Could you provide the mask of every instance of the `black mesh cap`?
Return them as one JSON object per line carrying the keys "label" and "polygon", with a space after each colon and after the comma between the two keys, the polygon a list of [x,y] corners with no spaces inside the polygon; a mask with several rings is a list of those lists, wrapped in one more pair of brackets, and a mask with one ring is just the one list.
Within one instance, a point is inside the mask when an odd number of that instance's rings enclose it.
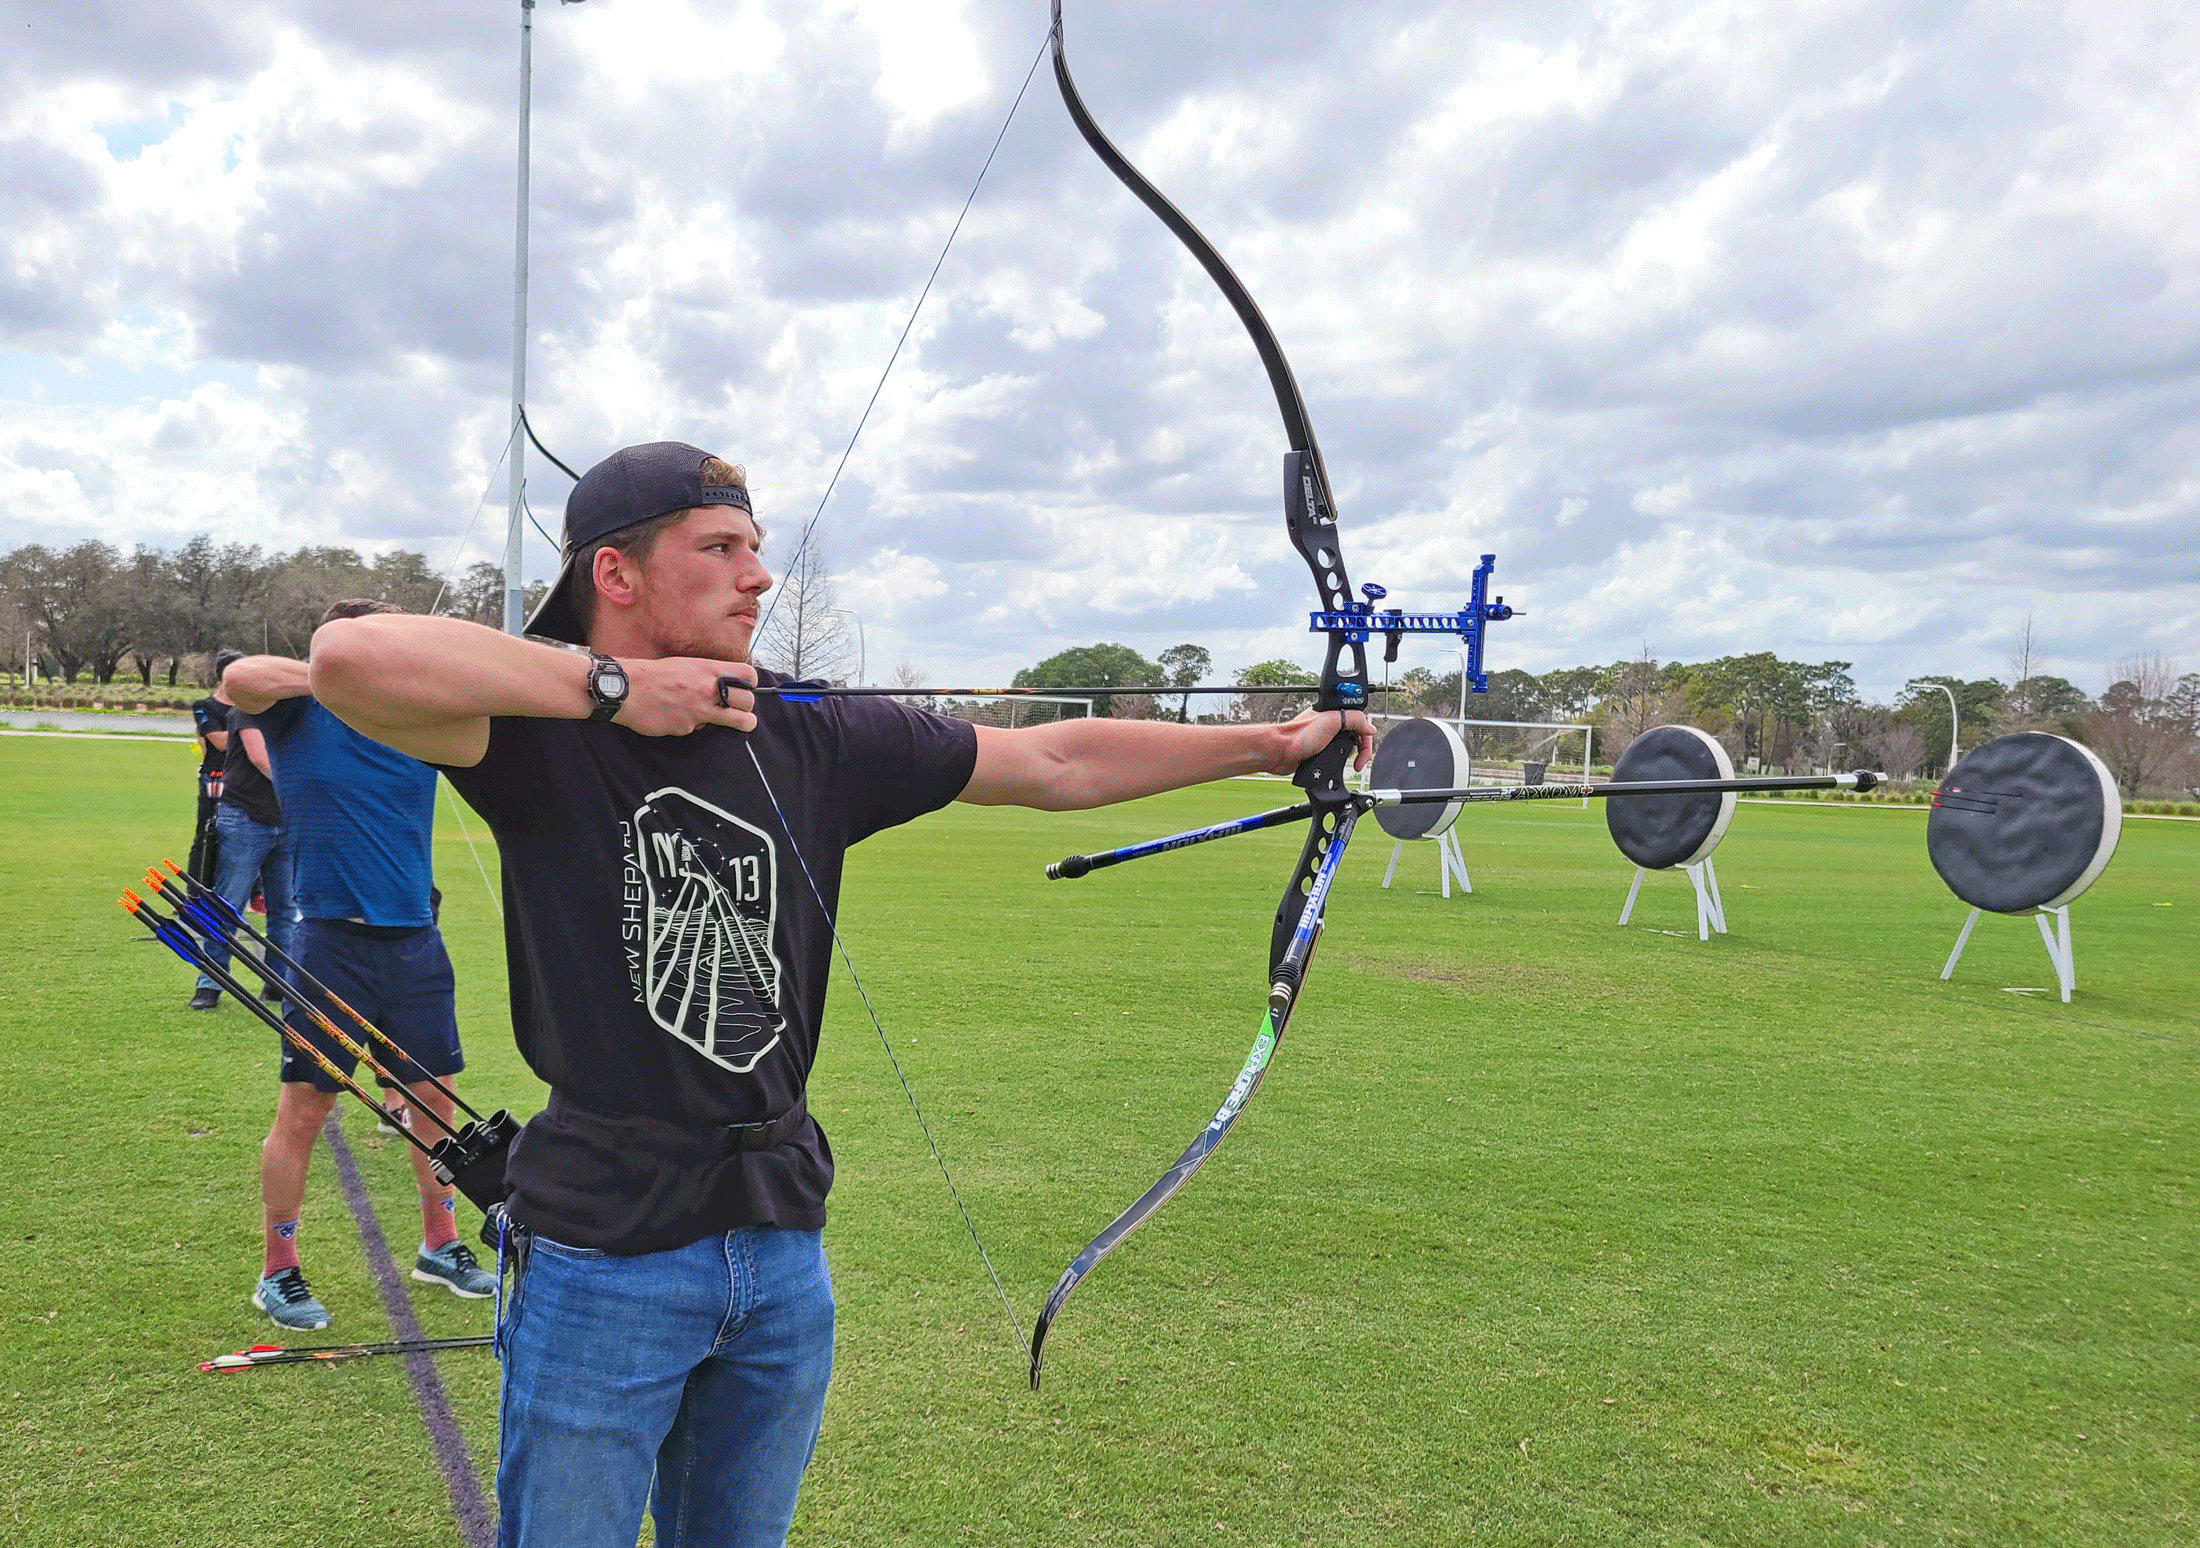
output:
{"label": "black mesh cap", "polygon": [[747,489],[739,485],[704,484],[701,467],[712,455],[690,444],[667,441],[621,448],[587,471],[569,494],[565,510],[563,561],[558,576],[526,626],[527,633],[577,644],[587,643],[573,602],[574,588],[592,584],[592,576],[575,576],[573,558],[580,549],[620,530],[673,512],[710,505],[731,505],[754,514]]}

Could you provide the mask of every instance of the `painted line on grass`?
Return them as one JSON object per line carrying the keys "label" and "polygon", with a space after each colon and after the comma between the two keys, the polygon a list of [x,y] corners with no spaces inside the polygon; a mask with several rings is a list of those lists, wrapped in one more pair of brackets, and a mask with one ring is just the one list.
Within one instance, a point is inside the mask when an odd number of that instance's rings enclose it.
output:
{"label": "painted line on grass", "polygon": [[[493,1548],[496,1525],[430,1353],[412,1352],[403,1357],[466,1548]],[[405,1283],[400,1277],[351,1150],[343,1136],[335,1109],[324,1126],[347,1204],[357,1226],[393,1333],[400,1340],[416,1340],[425,1336],[413,1312]]]}

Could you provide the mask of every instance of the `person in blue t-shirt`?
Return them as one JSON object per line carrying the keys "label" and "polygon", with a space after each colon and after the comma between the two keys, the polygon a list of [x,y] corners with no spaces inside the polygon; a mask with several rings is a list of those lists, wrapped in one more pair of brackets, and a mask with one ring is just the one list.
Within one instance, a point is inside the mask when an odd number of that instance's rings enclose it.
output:
{"label": "person in blue t-shirt", "polygon": [[[426,765],[352,730],[311,697],[306,662],[258,655],[232,664],[223,680],[230,699],[251,719],[263,738],[296,859],[295,897],[302,918],[293,954],[307,971],[398,1044],[409,1058],[377,1057],[401,1081],[409,1108],[452,1120],[453,1102],[421,1073],[451,1081],[464,1064],[456,1023],[454,973],[435,922],[432,901],[432,835],[437,774]],[[331,1319],[303,1276],[295,1240],[312,1147],[337,1099],[339,1086],[304,1053],[282,1043],[278,1113],[262,1150],[264,1261],[252,1301],[287,1329],[325,1328]],[[473,1299],[492,1295],[496,1282],[456,1234],[454,1190],[436,1178],[424,1153],[411,1150],[423,1217],[423,1238],[411,1276]],[[349,1073],[356,1061],[292,1005],[288,1021]],[[371,599],[332,604],[321,622],[400,610]],[[320,1007],[340,1026],[345,1020],[333,1007]]]}

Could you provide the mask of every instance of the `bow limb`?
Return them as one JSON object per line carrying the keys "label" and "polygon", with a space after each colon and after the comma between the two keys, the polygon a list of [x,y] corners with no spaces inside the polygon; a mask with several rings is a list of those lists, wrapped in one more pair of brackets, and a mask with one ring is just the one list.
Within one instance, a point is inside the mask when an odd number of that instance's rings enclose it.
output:
{"label": "bow limb", "polygon": [[[1031,1340],[1031,1382],[1038,1387],[1046,1333],[1081,1280],[1185,1183],[1224,1140],[1265,1076],[1289,1019],[1322,928],[1327,896],[1358,814],[1343,778],[1358,738],[1342,726],[1341,712],[1368,704],[1365,646],[1331,630],[1314,709],[1340,712],[1340,735],[1297,769],[1293,780],[1308,791],[1312,820],[1297,865],[1278,905],[1271,937],[1269,1002],[1254,1044],[1221,1107],[1172,1167],[1077,1255],[1047,1298]],[[1270,379],[1290,449],[1285,458],[1286,531],[1310,572],[1324,612],[1347,613],[1355,602],[1337,539],[1333,499],[1322,458],[1297,382],[1274,331],[1242,282],[1206,236],[1125,157],[1093,119],[1071,75],[1065,49],[1060,0],[1053,0],[1052,59],[1061,97],[1080,133],[1110,171],[1176,235],[1222,292],[1241,320]]]}
{"label": "bow limb", "polygon": [[[1323,459],[1296,378],[1273,330],[1254,298],[1211,241],[1120,151],[1092,117],[1072,77],[1066,58],[1061,0],[1052,0],[1051,48],[1055,77],[1068,113],[1090,147],[1114,175],[1158,217],[1197,260],[1239,316],[1269,377],[1290,448],[1285,465],[1285,512],[1288,535],[1308,567],[1325,612],[1344,612],[1356,601],[1337,544],[1334,502]],[[1367,702],[1367,674],[1364,649],[1332,631],[1316,709],[1363,708]],[[1296,778],[1306,788],[1341,788],[1348,738],[1341,736],[1336,744],[1301,767]]]}

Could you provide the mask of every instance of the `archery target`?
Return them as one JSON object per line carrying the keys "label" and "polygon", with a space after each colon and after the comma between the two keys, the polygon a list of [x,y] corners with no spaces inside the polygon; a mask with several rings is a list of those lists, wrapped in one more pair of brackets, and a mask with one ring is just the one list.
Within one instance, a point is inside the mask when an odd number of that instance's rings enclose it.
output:
{"label": "archery target", "polygon": [[1926,847],[1933,867],[1959,899],[1981,910],[2010,914],[2062,906],[2083,893],[2106,867],[2120,837],[2121,801],[2113,776],[2096,754],[2075,740],[2040,732],[2018,732],[1993,739],[1959,760],[1937,789],[1928,819]]}
{"label": "archery target", "polygon": [[[1371,779],[1374,788],[1411,791],[1455,788],[1464,785],[1469,767],[1469,755],[1460,735],[1449,725],[1437,720],[1413,719],[1394,725],[1384,733],[1372,766]],[[1437,839],[1451,828],[1464,804],[1455,801],[1439,805],[1434,803],[1376,808],[1374,815],[1382,831],[1396,839]]]}
{"label": "archery target", "polygon": [[[1606,797],[1605,806],[1608,828],[1616,845],[1628,859],[1647,870],[1691,866],[1706,860],[1722,840],[1736,807],[1734,792]],[[1734,769],[1726,749],[1715,738],[1692,726],[1666,725],[1649,730],[1631,742],[1614,767],[1612,783],[1698,779],[1733,779]]]}

